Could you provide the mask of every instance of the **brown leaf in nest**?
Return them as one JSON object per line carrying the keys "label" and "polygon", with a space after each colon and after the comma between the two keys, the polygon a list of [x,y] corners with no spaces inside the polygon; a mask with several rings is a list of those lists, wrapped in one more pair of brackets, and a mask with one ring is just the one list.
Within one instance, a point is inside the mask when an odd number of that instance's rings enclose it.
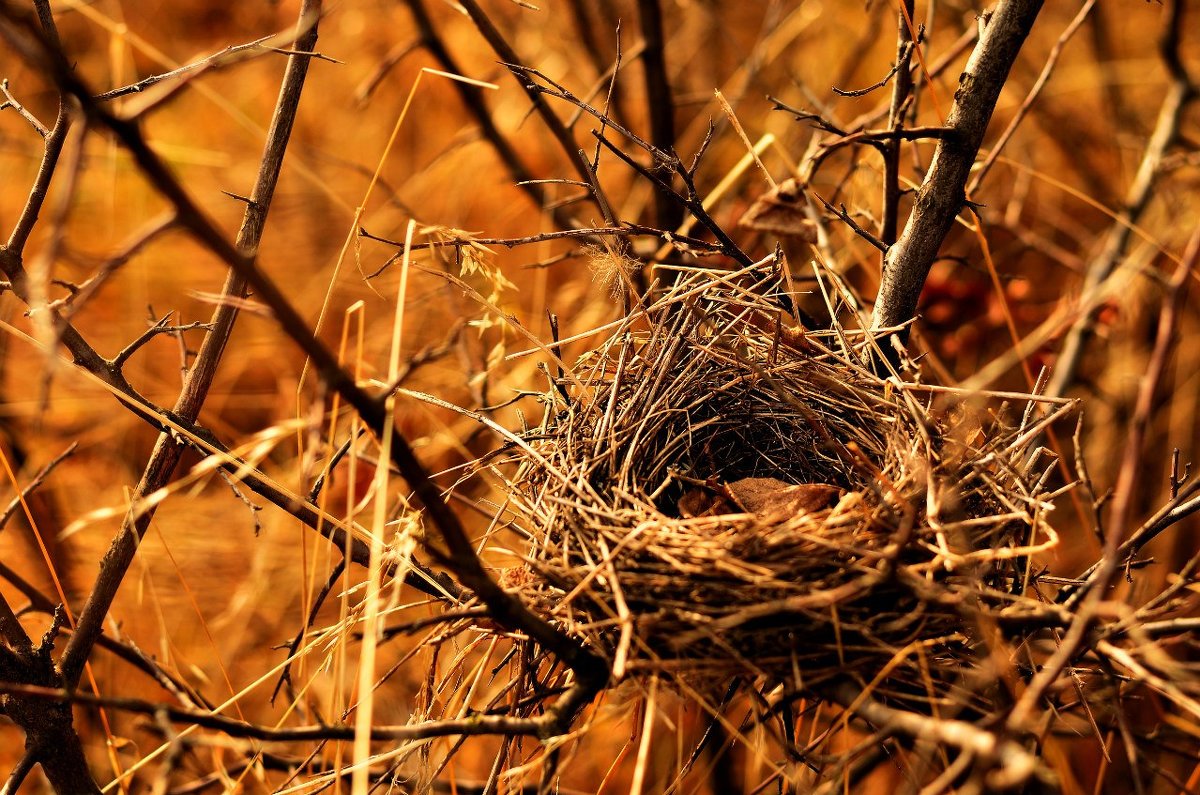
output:
{"label": "brown leaf in nest", "polygon": [[790,515],[820,511],[835,504],[844,492],[841,488],[827,484],[790,484],[776,478],[752,477],[731,482],[726,488],[735,501],[746,511],[761,514],[786,514]]}
{"label": "brown leaf in nest", "polygon": [[789,178],[779,184],[769,192],[758,198],[738,222],[742,227],[798,239],[804,242],[813,242],[817,241],[816,226],[807,216],[803,189],[795,178]]}
{"label": "brown leaf in nest", "polygon": [[677,503],[682,518],[690,518],[740,512],[775,515],[793,515],[823,510],[836,503],[844,492],[841,488],[827,484],[793,484],[771,477],[749,477],[719,487],[719,494],[704,488],[691,488],[685,491]]}

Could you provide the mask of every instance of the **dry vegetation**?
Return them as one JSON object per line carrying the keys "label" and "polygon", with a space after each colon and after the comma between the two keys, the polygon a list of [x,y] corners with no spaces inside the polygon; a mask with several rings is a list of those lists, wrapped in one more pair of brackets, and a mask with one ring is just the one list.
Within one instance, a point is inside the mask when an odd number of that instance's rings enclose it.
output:
{"label": "dry vegetation", "polygon": [[1039,4],[1004,0],[984,28],[985,3],[659,0],[406,2],[166,4],[34,0],[0,4],[1,373],[0,762],[7,792],[674,792],[1200,792],[1200,680],[1196,660],[1200,412],[1200,289],[1200,4],[1188,0],[1046,3],[1029,38],[996,32]]}

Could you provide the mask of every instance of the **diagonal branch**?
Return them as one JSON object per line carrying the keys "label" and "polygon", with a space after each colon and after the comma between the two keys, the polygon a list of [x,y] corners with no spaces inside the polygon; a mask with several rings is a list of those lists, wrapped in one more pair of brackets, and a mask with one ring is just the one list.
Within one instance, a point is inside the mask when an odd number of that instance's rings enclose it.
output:
{"label": "diagonal branch", "polygon": [[[886,254],[881,285],[872,320],[872,329],[883,329],[901,326],[914,317],[924,282],[943,242],[964,204],[966,183],[1007,76],[1042,6],[1042,0],[1002,0],[991,15],[983,20],[986,26],[979,42],[960,76],[954,104],[946,123],[949,132],[940,139],[928,173],[916,197],[913,210],[900,237]],[[893,352],[889,346],[884,346],[890,356]]]}
{"label": "diagonal branch", "polygon": [[[533,105],[536,112],[558,143],[580,179],[590,184],[589,169],[571,133],[550,107],[539,90],[518,78],[523,89]],[[523,63],[515,51],[475,0],[460,0],[460,4],[470,17],[485,39],[502,62],[509,65],[517,65]],[[603,206],[604,200],[597,192],[594,196],[598,206]]]}
{"label": "diagonal branch", "polygon": [[1160,56],[1172,81],[1161,104],[1154,129],[1147,142],[1136,174],[1126,193],[1122,209],[1109,231],[1100,254],[1091,263],[1084,278],[1080,300],[1082,309],[1066,337],[1046,392],[1050,396],[1063,396],[1073,383],[1085,349],[1093,334],[1095,318],[1101,306],[1090,300],[1101,291],[1104,284],[1124,258],[1134,228],[1149,204],[1159,177],[1164,156],[1177,139],[1187,106],[1200,95],[1200,90],[1183,66],[1179,52],[1185,6],[1184,0],[1173,0],[1166,13],[1167,18],[1160,41]]}
{"label": "diagonal branch", "polygon": [[[79,679],[91,650],[102,632],[105,619],[141,540],[155,514],[151,508],[126,521],[110,546],[94,588],[80,615],[78,623],[59,664],[65,682],[71,686]],[[263,230],[296,114],[310,58],[298,53],[290,57],[266,143],[258,177],[237,238],[237,253],[249,261],[253,261]],[[237,316],[237,302],[222,302],[213,315],[211,331],[207,334],[174,408],[173,414],[194,423],[207,395]],[[186,447],[186,443],[165,432],[158,440],[135,493],[135,500],[164,487],[170,480]],[[316,42],[321,0],[306,0],[301,7],[296,48],[300,53],[312,52]],[[223,288],[223,295],[238,298],[246,297],[247,281],[237,271],[231,271]],[[137,129],[127,122],[119,122],[131,130]],[[65,86],[70,91],[78,86]]]}
{"label": "diagonal branch", "polygon": [[[257,299],[271,309],[281,330],[301,348],[330,389],[340,394],[377,436],[384,432],[386,416],[385,404],[362,389],[351,374],[342,368],[333,352],[320,341],[277,286],[256,263],[253,251],[245,251],[229,243],[214,222],[204,213],[145,140],[138,126],[107,111],[94,101],[88,87],[74,74],[58,51],[52,49],[26,26],[25,32],[2,26],[0,30],[27,60],[42,64],[63,90],[76,98],[96,124],[108,128],[126,149],[146,179],[175,208],[180,226],[218,257],[256,293]],[[609,678],[606,663],[581,643],[530,611],[516,596],[504,590],[486,570],[460,520],[442,496],[440,488],[416,456],[407,440],[393,428],[388,440],[396,466],[446,544],[445,551],[427,543],[427,548],[485,603],[496,622],[526,634],[573,669],[581,690],[570,698],[564,696],[554,710],[557,726],[564,726]],[[131,528],[116,553],[131,558],[137,542],[136,532]],[[63,663],[75,677],[83,669],[80,654],[69,649]],[[89,632],[98,635],[100,618],[93,612]],[[91,644],[72,639],[73,646],[82,650]]]}

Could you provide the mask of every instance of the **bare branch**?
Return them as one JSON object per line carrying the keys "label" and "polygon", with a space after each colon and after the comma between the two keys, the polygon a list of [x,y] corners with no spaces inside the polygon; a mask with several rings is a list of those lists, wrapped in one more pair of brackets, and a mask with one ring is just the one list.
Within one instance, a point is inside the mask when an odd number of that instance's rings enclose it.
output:
{"label": "bare branch", "polygon": [[[675,105],[668,76],[665,56],[666,44],[663,26],[662,10],[659,0],[638,0],[637,9],[645,46],[641,58],[646,90],[646,102],[650,128],[650,141],[661,150],[671,152],[675,150]],[[679,227],[683,218],[682,208],[667,195],[660,191],[655,193],[655,224],[661,228],[673,231]]]}
{"label": "bare branch", "polygon": [[66,450],[46,464],[22,490],[20,495],[13,499],[0,515],[0,530],[4,527],[13,514],[30,495],[40,487],[55,468],[66,459],[75,453],[79,442],[73,442]]}
{"label": "bare branch", "polygon": [[[310,59],[302,56],[290,56],[252,197],[254,201],[247,206],[237,241],[236,256],[243,261],[253,262],[289,140]],[[78,679],[93,646],[103,630],[104,621],[140,541],[155,514],[151,508],[125,523],[113,541],[96,583],[59,664],[65,681],[73,685]],[[194,422],[209,390],[238,312],[235,306],[224,302],[214,313],[209,331],[172,412],[189,422]],[[134,497],[143,496],[167,485],[186,446],[168,433],[159,437]],[[321,0],[308,0],[301,5],[296,46],[308,52],[315,47]],[[86,88],[73,80],[65,86],[118,133],[136,133],[137,127],[104,113],[86,94]],[[229,272],[222,294],[237,298],[246,296],[247,282],[237,271]],[[186,223],[185,215],[203,216],[191,202],[175,206],[181,222]],[[64,75],[60,68],[57,78],[73,77],[69,71]],[[138,134],[138,143],[150,152]]]}
{"label": "bare branch", "polygon": [[200,329],[213,330],[213,323],[199,322],[199,321],[183,325],[169,325],[168,321],[175,312],[172,311],[156,322],[142,334],[123,349],[111,360],[110,365],[116,369],[121,369],[128,360],[132,356],[153,338],[162,334],[177,334],[184,331]]}
{"label": "bare branch", "polygon": [[7,101],[0,103],[0,112],[11,107],[34,128],[35,131],[44,139],[48,138],[50,131],[30,112],[20,103],[17,101],[10,91],[8,78],[0,80],[0,89]]}
{"label": "bare branch", "polygon": [[1112,225],[1099,255],[1089,265],[1081,291],[1080,300],[1081,309],[1064,342],[1047,390],[1048,395],[1063,396],[1073,383],[1085,349],[1092,336],[1095,317],[1099,307],[1092,305],[1091,298],[1100,292],[1104,283],[1114,272],[1124,257],[1134,228],[1150,202],[1160,174],[1163,158],[1176,140],[1186,109],[1197,98],[1198,88],[1181,64],[1179,46],[1186,4],[1181,0],[1170,0],[1160,41],[1160,54],[1172,79],[1161,105],[1154,129],[1147,142],[1136,174],[1126,193],[1121,212]]}
{"label": "bare branch", "polygon": [[[549,106],[536,88],[517,78],[538,115],[556,140],[580,179],[589,182],[589,171],[570,132]],[[516,65],[524,63],[475,0],[460,0],[460,3],[495,53],[505,64]],[[600,196],[596,195],[597,203],[600,204]]]}
{"label": "bare branch", "polygon": [[928,173],[915,199],[914,208],[902,234],[886,255],[880,290],[872,318],[872,328],[883,329],[898,326],[913,318],[924,282],[941,246],[965,200],[965,185],[997,101],[1012,65],[1042,6],[1041,0],[1001,0],[992,14],[983,21],[986,29],[960,77],[954,106],[945,125],[953,132],[941,138]]}

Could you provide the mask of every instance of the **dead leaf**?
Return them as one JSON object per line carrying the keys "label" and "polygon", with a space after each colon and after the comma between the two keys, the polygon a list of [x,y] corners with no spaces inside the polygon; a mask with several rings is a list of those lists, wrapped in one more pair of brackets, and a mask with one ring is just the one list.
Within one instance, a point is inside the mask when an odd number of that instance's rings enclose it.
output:
{"label": "dead leaf", "polygon": [[758,198],[737,223],[742,227],[767,232],[784,237],[796,238],[804,242],[816,242],[817,236],[816,225],[808,218],[803,189],[795,178],[789,178],[779,184],[769,192]]}
{"label": "dead leaf", "polygon": [[815,512],[828,508],[837,502],[843,493],[841,488],[828,484],[790,484],[776,478],[745,478],[729,484],[727,490],[738,504],[748,512],[763,514],[785,514],[792,515],[804,512]]}

